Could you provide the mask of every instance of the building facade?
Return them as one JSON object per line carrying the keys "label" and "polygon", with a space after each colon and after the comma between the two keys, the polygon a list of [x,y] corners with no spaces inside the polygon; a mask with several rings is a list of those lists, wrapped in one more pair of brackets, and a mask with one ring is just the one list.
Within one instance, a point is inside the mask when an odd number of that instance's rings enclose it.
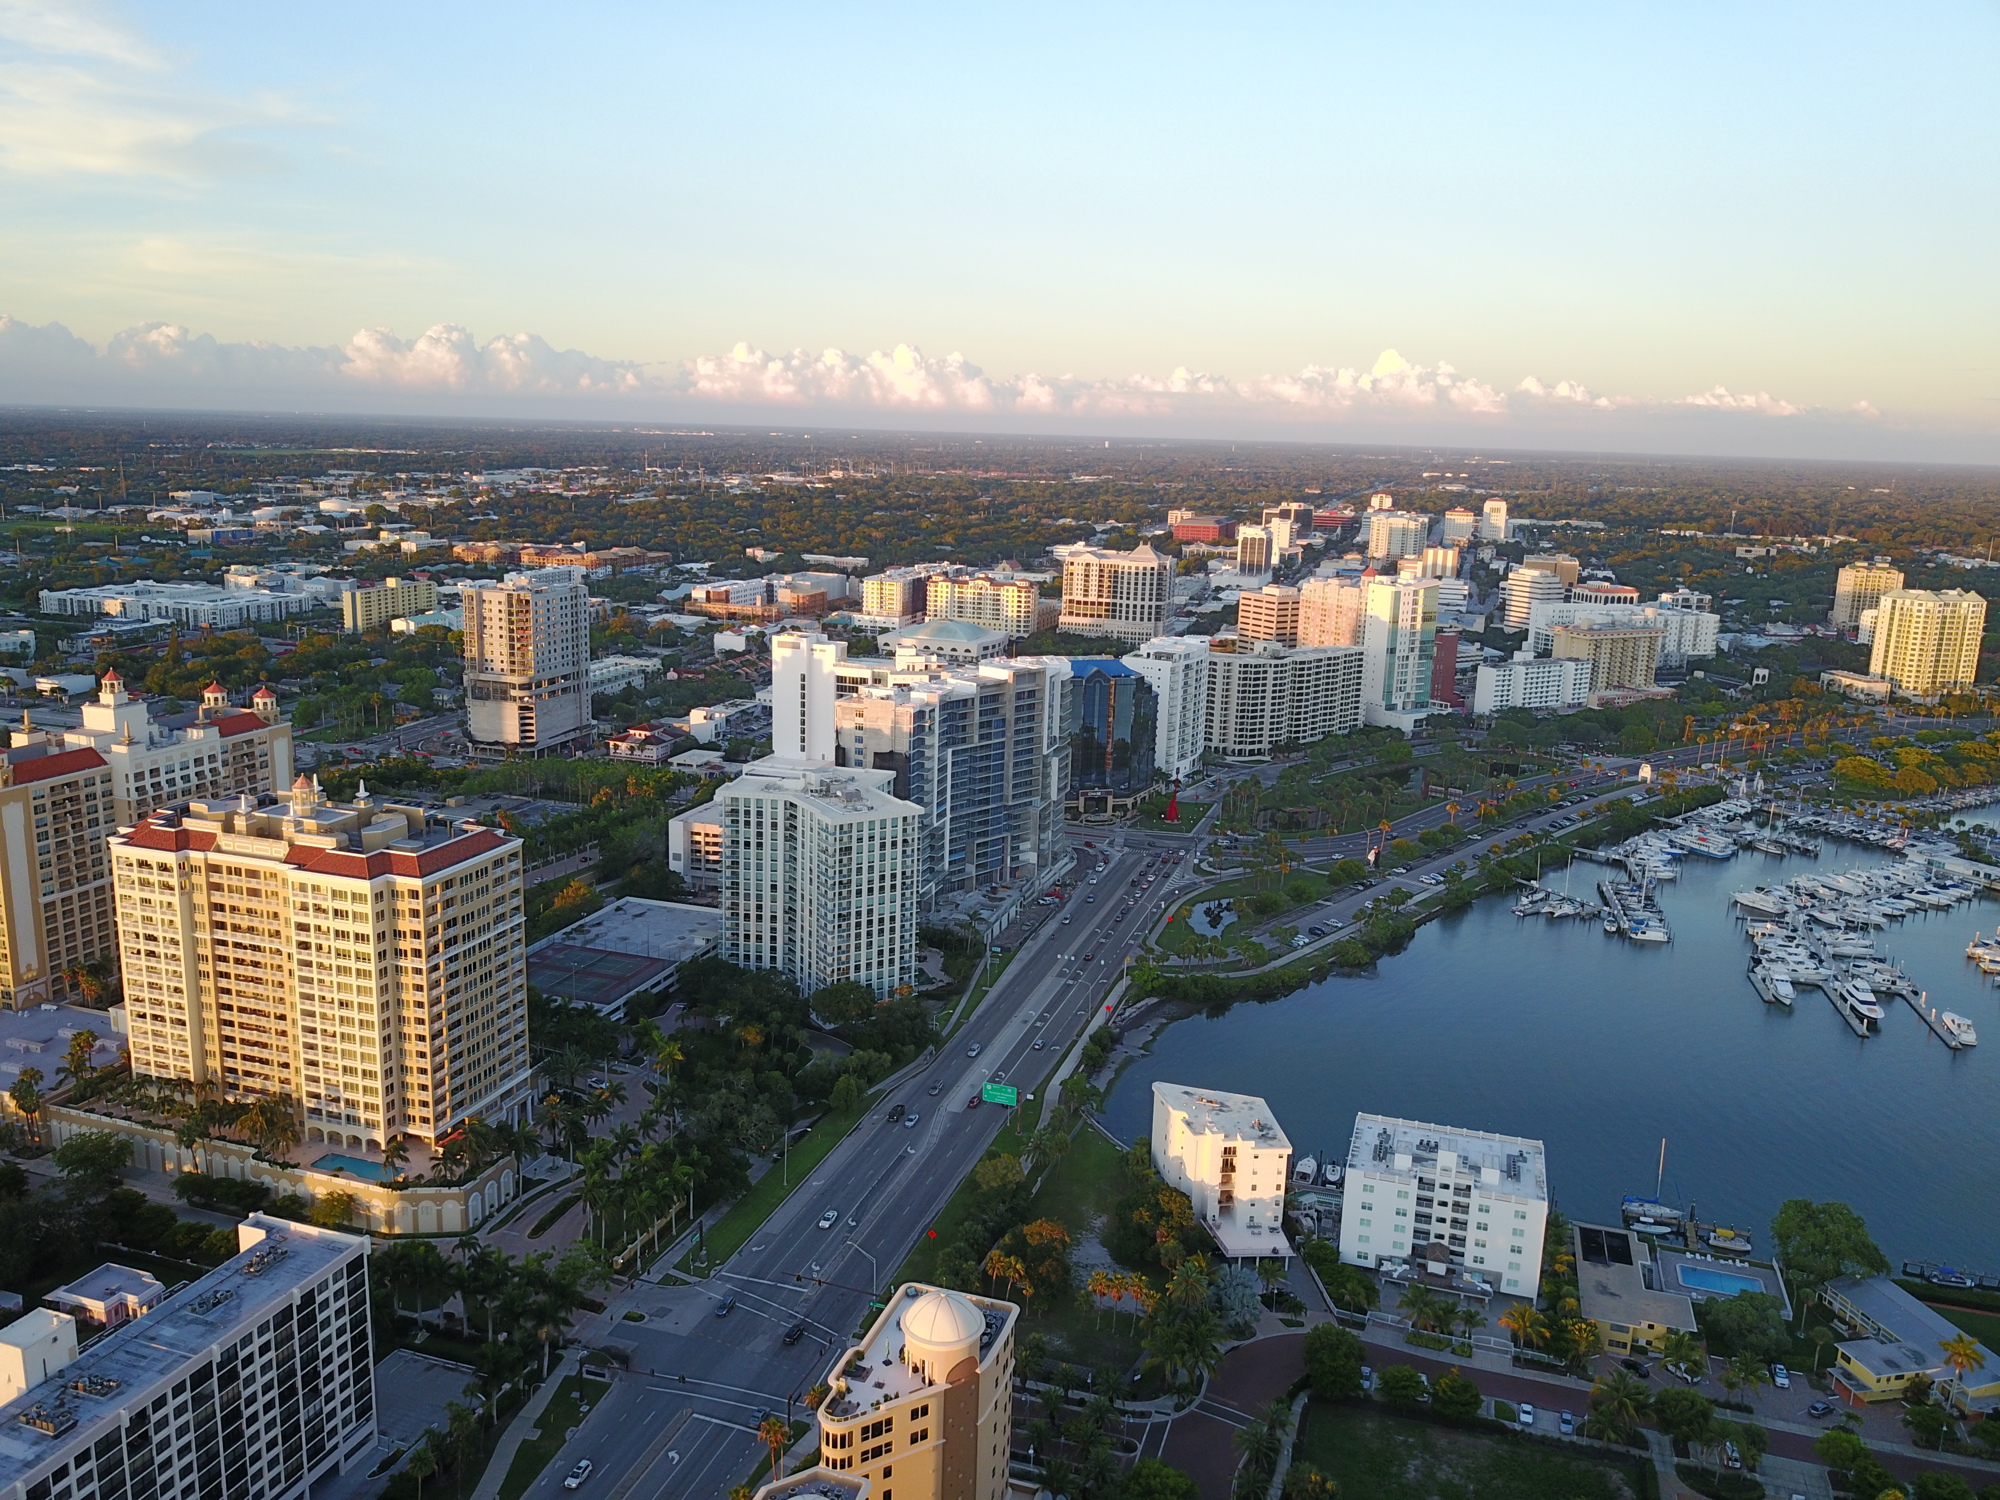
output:
{"label": "building facade", "polygon": [[1205,637],[1166,637],[1156,638],[1122,659],[1127,666],[1140,673],[1153,687],[1157,709],[1155,737],[1155,764],[1160,774],[1177,781],[1190,780],[1198,773],[1206,746],[1209,642]]}
{"label": "building facade", "polygon": [[1534,1302],[1537,1296],[1549,1201],[1544,1148],[1540,1141],[1362,1113],[1357,1115],[1345,1171],[1340,1253],[1344,1262],[1369,1267],[1423,1258],[1430,1245],[1440,1244],[1452,1268],[1486,1283],[1497,1292]]}
{"label": "building facade", "polygon": [[1309,743],[1358,728],[1363,720],[1363,649],[1355,647],[1285,647],[1273,642],[1242,644],[1225,637],[1209,642],[1206,747],[1227,759],[1266,759],[1280,746]]}
{"label": "building facade", "polygon": [[1211,1232],[1223,1254],[1232,1258],[1288,1256],[1293,1252],[1284,1232],[1284,1204],[1293,1154],[1288,1139],[1263,1098],[1156,1081],[1152,1086],[1151,1154],[1155,1168],[1166,1183],[1188,1195],[1196,1218]]}
{"label": "building facade", "polygon": [[1935,591],[1895,589],[1881,595],[1875,606],[1876,620],[1869,667],[1870,676],[1890,678],[1899,694],[1925,700],[1970,685],[1975,681],[1987,602],[1980,595],[1964,590]]}
{"label": "building facade", "polygon": [[134,1073],[207,1085],[230,1099],[290,1096],[302,1105],[306,1138],[380,1149],[391,1136],[408,1135],[433,1144],[475,1114],[492,1121],[520,1110],[530,1089],[521,842],[492,828],[449,824],[421,808],[376,802],[363,790],[352,804],[330,803],[302,776],[285,799],[242,797],[155,813],[109,839]]}
{"label": "building facade", "polygon": [[1502,499],[1490,498],[1483,502],[1477,530],[1477,540],[1504,543],[1509,539],[1508,503]]}
{"label": "building facade", "polygon": [[916,936],[923,808],[892,795],[894,772],[832,766],[776,754],[746,766],[744,775],[720,788],[713,804],[722,829],[721,871],[722,957],[744,968],[781,970],[808,996],[835,982],[858,982],[885,999],[916,984]]}
{"label": "building facade", "polygon": [[1367,723],[1394,726],[1408,733],[1429,709],[1437,627],[1437,588],[1434,580],[1375,578],[1365,584],[1362,625],[1364,719]]}
{"label": "building facade", "polygon": [[1606,623],[1658,630],[1661,634],[1659,661],[1661,665],[1681,665],[1691,659],[1714,657],[1719,649],[1720,617],[1710,612],[1678,609],[1655,604],[1587,603],[1573,597],[1567,600],[1538,600],[1531,605],[1526,648],[1537,653],[1553,650],[1553,632],[1557,626],[1587,622]]}
{"label": "building facade", "polygon": [[1591,620],[1584,620],[1556,626],[1551,633],[1553,658],[1586,660],[1590,665],[1593,703],[1601,700],[1606,693],[1618,690],[1652,691],[1656,686],[1655,677],[1665,632],[1656,626]]}
{"label": "building facade", "polygon": [[1479,518],[1474,512],[1463,507],[1453,507],[1444,513],[1442,528],[1442,541],[1445,546],[1460,547],[1474,539],[1478,532]]}
{"label": "building facade", "polygon": [[1592,689],[1591,662],[1586,658],[1535,658],[1523,651],[1513,660],[1498,664],[1481,664],[1476,671],[1472,711],[1478,717],[1513,708],[1554,711],[1585,707]]}
{"label": "building facade", "polygon": [[73,972],[84,965],[104,966],[116,960],[117,944],[106,838],[117,826],[114,780],[104,757],[91,748],[61,750],[39,743],[11,748],[0,763],[0,1002],[16,1010],[56,1001],[74,994]]}
{"label": "building facade", "polygon": [[1283,585],[1269,584],[1256,591],[1245,591],[1238,601],[1237,637],[1245,642],[1274,641],[1287,646],[1300,645],[1300,621],[1301,595],[1299,589]]}
{"label": "building facade", "polygon": [[96,699],[83,704],[80,727],[62,732],[61,745],[68,749],[93,748],[111,769],[117,822],[131,825],[146,812],[190,798],[210,798],[275,791],[290,784],[293,770],[292,725],[280,718],[277,696],[267,686],[258,688],[249,711],[235,708],[222,686],[211,682],[193,719],[154,723],[147,701],[130,698],[118,673],[110,670],[99,683]]}
{"label": "building facade", "polygon": [[1393,560],[1413,556],[1421,556],[1426,548],[1430,525],[1428,516],[1391,510],[1376,510],[1367,515],[1367,539],[1365,551],[1370,560]]}
{"label": "building facade", "polygon": [[720,890],[721,883],[723,838],[721,816],[712,802],[682,810],[668,821],[667,844],[669,869],[682,877],[690,890],[703,893]]}
{"label": "building facade", "polygon": [[1505,603],[1504,620],[1506,628],[1512,630],[1529,628],[1536,604],[1562,603],[1566,596],[1566,588],[1559,576],[1552,572],[1519,567],[1510,571],[1502,581],[1501,590]]}
{"label": "building facade", "polygon": [[1578,582],[1581,571],[1581,559],[1569,554],[1558,553],[1554,554],[1531,554],[1524,556],[1520,567],[1525,570],[1552,574],[1558,577],[1567,590]]}
{"label": "building facade", "polygon": [[1261,524],[1240,526],[1236,538],[1235,571],[1247,578],[1254,578],[1270,574],[1277,564],[1277,549],[1272,529]]}
{"label": "building facade", "polygon": [[1066,633],[1109,636],[1142,643],[1164,633],[1173,571],[1173,560],[1144,545],[1127,553],[1081,546],[1070,551],[1064,559],[1063,595],[1058,627]]}
{"label": "building facade", "polygon": [[1147,676],[1116,659],[1073,658],[1064,688],[1070,747],[1069,799],[1084,807],[1141,796],[1152,789],[1156,777],[1157,697]]}
{"label": "building facade", "polygon": [[1890,564],[1887,559],[1879,557],[1871,561],[1843,566],[1838,572],[1833,606],[1829,616],[1830,623],[1849,629],[1858,625],[1863,612],[1875,608],[1884,594],[1903,589],[1905,578],[1903,572]]}
{"label": "building facade", "polygon": [[928,583],[925,612],[928,619],[967,622],[1015,639],[1027,638],[1051,623],[1046,617],[1039,586],[1033,579],[982,573],[966,577],[945,574],[933,576]]}
{"label": "building facade", "polygon": [[589,638],[589,595],[580,569],[564,566],[510,574],[500,584],[468,584],[462,589],[464,686],[473,753],[494,757],[516,754],[538,756],[586,742],[590,733]]}
{"label": "building facade", "polygon": [[377,1457],[366,1238],[254,1214],[237,1227],[238,1255],[171,1295],[148,1315],[104,1335],[0,1408],[0,1495],[10,1500],[302,1500],[317,1482]]}
{"label": "building facade", "polygon": [[862,582],[862,622],[866,628],[894,628],[916,623],[924,618],[929,580],[936,575],[936,569],[927,567],[891,568],[882,573],[865,577]]}
{"label": "building facade", "polygon": [[312,609],[322,602],[321,594],[304,592],[280,592],[199,584],[141,580],[130,583],[41,591],[39,601],[41,613],[72,616],[106,615],[122,619],[173,622],[185,628],[236,629],[246,625],[277,622]]}
{"label": "building facade", "polygon": [[1012,1425],[1012,1381],[1018,1307],[993,1299],[911,1282],[898,1289],[858,1343],[845,1350],[825,1375],[827,1394],[816,1413],[820,1436],[820,1465],[844,1478],[862,1479],[883,1500],[1008,1500]]}
{"label": "building facade", "polygon": [[387,626],[395,619],[438,611],[440,599],[438,584],[428,580],[388,577],[380,585],[359,587],[341,592],[339,599],[344,633],[355,634]]}
{"label": "building facade", "polygon": [[1376,576],[1371,569],[1356,577],[1313,576],[1300,583],[1299,645],[1310,647],[1360,645],[1362,637],[1362,622],[1367,583]]}

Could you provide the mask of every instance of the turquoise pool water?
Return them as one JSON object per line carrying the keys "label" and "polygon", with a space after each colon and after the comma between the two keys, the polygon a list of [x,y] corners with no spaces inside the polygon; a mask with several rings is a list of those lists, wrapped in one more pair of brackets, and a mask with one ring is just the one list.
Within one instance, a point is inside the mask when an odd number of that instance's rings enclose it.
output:
{"label": "turquoise pool water", "polygon": [[1682,1263],[1677,1268],[1677,1276],[1683,1286],[1692,1289],[1729,1295],[1737,1295],[1747,1292],[1761,1292],[1765,1290],[1764,1283],[1759,1278],[1703,1267],[1695,1267]]}
{"label": "turquoise pool water", "polygon": [[328,1172],[343,1171],[368,1181],[378,1182],[387,1180],[391,1173],[383,1164],[338,1153],[322,1155],[311,1164],[314,1169]]}

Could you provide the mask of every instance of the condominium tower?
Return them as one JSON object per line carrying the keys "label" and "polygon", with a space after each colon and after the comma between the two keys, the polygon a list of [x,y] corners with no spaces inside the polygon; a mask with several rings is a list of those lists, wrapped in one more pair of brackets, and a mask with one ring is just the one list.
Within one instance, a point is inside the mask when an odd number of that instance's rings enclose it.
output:
{"label": "condominium tower", "polygon": [[1905,579],[1902,571],[1891,565],[1885,557],[1844,566],[1838,571],[1834,600],[1829,619],[1836,626],[1851,628],[1857,626],[1864,612],[1876,608],[1883,595],[1903,588]]}
{"label": "condominium tower", "polygon": [[925,612],[928,620],[954,620],[973,623],[1017,639],[1027,638],[1050,622],[1045,618],[1039,585],[1030,579],[984,573],[966,577],[947,575],[932,576],[927,585]]}
{"label": "condominium tower", "polygon": [[1154,1081],[1150,1156],[1165,1183],[1188,1195],[1194,1215],[1215,1238],[1223,1255],[1231,1258],[1288,1256],[1293,1252],[1283,1230],[1285,1197],[1291,1174],[1291,1145],[1264,1098]]}
{"label": "condominium tower", "polygon": [[1409,734],[1429,709],[1437,626],[1437,585],[1435,580],[1375,578],[1367,581],[1362,605],[1363,713],[1367,723],[1394,726]]}
{"label": "condominium tower", "polygon": [[1427,515],[1406,513],[1392,510],[1380,510],[1368,514],[1366,554],[1372,560],[1395,559],[1423,554],[1427,543],[1430,521]]}
{"label": "condominium tower", "polygon": [[1158,718],[1155,736],[1155,763],[1162,775],[1178,780],[1189,780],[1199,771],[1205,747],[1209,670],[1207,637],[1159,637],[1124,657],[1123,662],[1151,682],[1156,697]]}
{"label": "condominium tower", "polygon": [[1876,619],[1870,659],[1870,676],[1889,678],[1898,692],[1913,698],[1931,698],[1975,682],[1987,603],[1981,595],[1963,590],[1930,591],[1898,589],[1882,594],[1875,607]]}
{"label": "condominium tower", "polygon": [[825,1377],[827,1393],[816,1413],[820,1436],[820,1466],[870,1481],[870,1494],[890,1500],[1006,1500],[1009,1491],[1016,1305],[990,1298],[914,1283],[900,1287],[863,1335],[833,1362]]}
{"label": "condominium tower", "polygon": [[1551,632],[1553,657],[1587,660],[1591,666],[1592,704],[1600,702],[1606,694],[1620,691],[1653,691],[1665,633],[1658,625],[1636,622],[1587,619],[1555,626]]}
{"label": "condominium tower", "polygon": [[95,699],[83,704],[80,727],[62,732],[61,744],[68,749],[93,748],[111,770],[117,823],[130,824],[151,810],[193,798],[213,798],[276,791],[291,784],[293,772],[292,725],[280,718],[277,696],[269,687],[259,687],[248,710],[235,708],[222,685],[211,682],[192,721],[154,722],[148,700],[131,698],[116,671],[106,672]]}
{"label": "condominium tower", "polygon": [[494,1120],[524,1104],[530,1087],[521,842],[494,829],[446,822],[421,808],[375,801],[364,788],[351,804],[331,803],[302,776],[284,799],[246,796],[155,813],[109,839],[134,1072],[211,1086],[230,1098],[288,1095],[303,1105],[307,1138],[378,1148],[403,1133],[434,1143],[475,1113]]}
{"label": "condominium tower", "polygon": [[439,608],[439,586],[430,580],[388,577],[378,585],[366,585],[341,592],[339,598],[344,632],[352,634],[385,627],[394,619],[431,613]]}
{"label": "condominium tower", "polygon": [[1282,746],[1309,743],[1358,728],[1363,720],[1364,651],[1356,647],[1289,648],[1274,642],[1243,643],[1222,636],[1209,642],[1206,747],[1231,759],[1263,759]]}
{"label": "condominium tower", "polygon": [[1140,643],[1164,633],[1173,568],[1172,560],[1144,544],[1128,553],[1082,546],[1070,550],[1065,557],[1060,630],[1076,634],[1110,636]]}
{"label": "condominium tower", "polygon": [[508,575],[501,583],[468,584],[462,591],[464,676],[469,732],[475,754],[490,757],[518,754],[537,756],[567,748],[587,737],[590,729],[589,662],[589,600],[582,568],[557,566]]}
{"label": "condominium tower", "polygon": [[1341,1260],[1361,1266],[1425,1261],[1486,1282],[1494,1291],[1532,1303],[1537,1297],[1549,1198],[1543,1145],[1540,1141],[1362,1113],[1357,1115],[1346,1166],[1340,1248]]}

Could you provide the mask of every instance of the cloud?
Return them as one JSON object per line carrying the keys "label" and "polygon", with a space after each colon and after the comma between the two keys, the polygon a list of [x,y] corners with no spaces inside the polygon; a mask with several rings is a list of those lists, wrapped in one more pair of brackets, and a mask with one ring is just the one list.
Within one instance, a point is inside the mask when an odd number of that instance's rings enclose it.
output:
{"label": "cloud", "polygon": [[[480,340],[464,327],[442,323],[408,339],[387,328],[363,328],[338,345],[290,346],[263,341],[229,342],[164,321],[123,330],[100,349],[61,326],[0,316],[0,402],[247,410],[270,409],[419,414],[758,421],[776,417],[993,429],[1607,448],[1656,451],[1932,456],[1916,426],[1888,418],[1864,401],[1836,411],[1718,385],[1691,395],[1658,399],[1599,393],[1574,380],[1526,376],[1510,387],[1385,349],[1370,366],[1312,364],[1291,373],[1235,377],[1185,368],[1113,378],[1035,373],[999,377],[957,352],[934,358],[909,343],[861,355],[837,348],[772,352],[743,342],[724,353],[654,363],[603,358],[522,332]],[[2000,439],[1983,431],[1951,456],[2000,457]]]}

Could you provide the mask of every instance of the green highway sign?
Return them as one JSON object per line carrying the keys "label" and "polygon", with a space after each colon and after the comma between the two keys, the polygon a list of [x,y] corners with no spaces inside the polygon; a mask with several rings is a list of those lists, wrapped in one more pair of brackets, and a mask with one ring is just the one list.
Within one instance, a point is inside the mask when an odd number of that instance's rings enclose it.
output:
{"label": "green highway sign", "polygon": [[1018,1104],[1018,1091],[1015,1086],[990,1082],[982,1084],[982,1102],[1004,1105],[1011,1108]]}

